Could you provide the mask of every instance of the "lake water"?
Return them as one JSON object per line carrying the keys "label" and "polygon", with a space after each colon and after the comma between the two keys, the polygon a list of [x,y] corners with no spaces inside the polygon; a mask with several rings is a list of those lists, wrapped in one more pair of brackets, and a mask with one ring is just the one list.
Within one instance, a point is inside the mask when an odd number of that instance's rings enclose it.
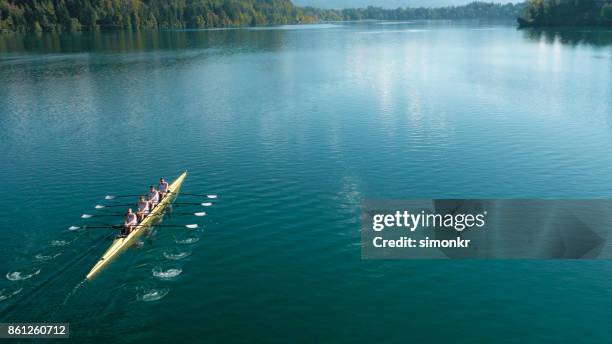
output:
{"label": "lake water", "polygon": [[[74,342],[109,341],[163,343],[178,338],[184,341],[289,341],[502,342],[607,342],[612,301],[612,263],[603,261],[365,261],[360,259],[359,210],[361,200],[431,197],[486,198],[612,198],[612,32],[585,30],[563,31],[519,31],[510,23],[446,22],[366,22],[231,30],[87,33],[75,35],[0,35],[0,219],[0,321],[69,321]],[[204,219],[174,215],[165,224],[200,223],[203,230],[158,228],[120,256],[91,283],[78,284],[110,243],[114,232],[107,229],[68,231],[67,227],[115,220],[79,219],[108,194],[138,194],[162,175],[172,180],[187,168],[189,172],[182,192],[218,194]],[[180,206],[181,212],[202,211],[201,207]],[[180,196],[179,202],[202,201],[196,197]]]}

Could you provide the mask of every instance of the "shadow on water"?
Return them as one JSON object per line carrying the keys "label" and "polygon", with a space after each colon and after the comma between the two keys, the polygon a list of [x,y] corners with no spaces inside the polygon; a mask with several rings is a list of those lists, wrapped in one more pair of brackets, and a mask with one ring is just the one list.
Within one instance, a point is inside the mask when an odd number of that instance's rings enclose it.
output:
{"label": "shadow on water", "polygon": [[69,33],[19,34],[8,34],[0,35],[0,53],[94,53],[128,53],[177,50],[182,49],[209,49],[222,48],[226,51],[238,50],[239,52],[252,51],[278,51],[284,46],[287,33],[285,30],[267,30],[227,29],[225,30],[194,30],[172,31],[129,31],[87,32],[73,34]]}
{"label": "shadow on water", "polygon": [[588,45],[600,47],[612,46],[612,30],[608,29],[590,28],[527,28],[525,29],[520,29],[525,37],[530,40],[539,42],[543,42],[551,44],[558,42],[567,45],[575,46],[582,45]]}

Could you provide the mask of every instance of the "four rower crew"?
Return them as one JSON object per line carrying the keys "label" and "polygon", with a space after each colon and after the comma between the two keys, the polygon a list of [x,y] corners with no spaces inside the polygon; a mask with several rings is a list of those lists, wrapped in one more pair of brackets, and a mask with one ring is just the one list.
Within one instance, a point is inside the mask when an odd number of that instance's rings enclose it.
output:
{"label": "four rower crew", "polygon": [[138,204],[138,209],[137,213],[134,213],[131,208],[128,209],[124,219],[123,230],[121,234],[123,236],[127,236],[153,209],[170,191],[169,188],[169,184],[161,177],[158,187],[159,191],[153,186],[150,186],[149,191],[146,196],[140,196]]}

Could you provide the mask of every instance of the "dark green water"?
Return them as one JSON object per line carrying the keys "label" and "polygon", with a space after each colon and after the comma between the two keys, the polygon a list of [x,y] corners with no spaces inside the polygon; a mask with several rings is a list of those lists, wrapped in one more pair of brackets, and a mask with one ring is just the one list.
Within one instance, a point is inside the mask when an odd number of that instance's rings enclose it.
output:
{"label": "dark green water", "polygon": [[[163,32],[120,32],[72,35],[0,36],[0,219],[0,321],[70,321],[73,342],[166,342],[173,340],[200,342],[292,341],[497,342],[608,342],[612,303],[612,263],[604,261],[361,261],[359,241],[359,203],[366,198],[390,199],[427,197],[536,198],[611,198],[612,190],[612,31],[517,31],[512,24],[431,22],[391,23],[367,23],[230,30]],[[164,224],[201,223],[203,230],[159,228],[113,262],[95,281],[76,287],[112,240],[108,229],[68,231],[69,226],[96,222],[78,219],[106,195],[141,192],[160,175],[173,180],[184,168],[190,171],[182,192],[219,194],[204,220],[174,216]],[[160,271],[182,272],[172,279],[160,278]]]}

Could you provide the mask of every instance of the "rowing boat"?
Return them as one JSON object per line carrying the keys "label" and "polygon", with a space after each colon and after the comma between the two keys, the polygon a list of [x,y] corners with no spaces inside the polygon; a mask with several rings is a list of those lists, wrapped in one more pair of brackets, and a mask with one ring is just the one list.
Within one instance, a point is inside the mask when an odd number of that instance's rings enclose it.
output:
{"label": "rowing boat", "polygon": [[187,174],[186,170],[175,180],[169,185],[170,193],[168,193],[150,213],[125,237],[117,237],[112,244],[93,267],[87,275],[85,279],[90,280],[115,257],[119,255],[123,250],[128,247],[128,244],[141,235],[145,230],[153,225],[157,218],[160,218],[167,206],[172,203],[177,196]]}

